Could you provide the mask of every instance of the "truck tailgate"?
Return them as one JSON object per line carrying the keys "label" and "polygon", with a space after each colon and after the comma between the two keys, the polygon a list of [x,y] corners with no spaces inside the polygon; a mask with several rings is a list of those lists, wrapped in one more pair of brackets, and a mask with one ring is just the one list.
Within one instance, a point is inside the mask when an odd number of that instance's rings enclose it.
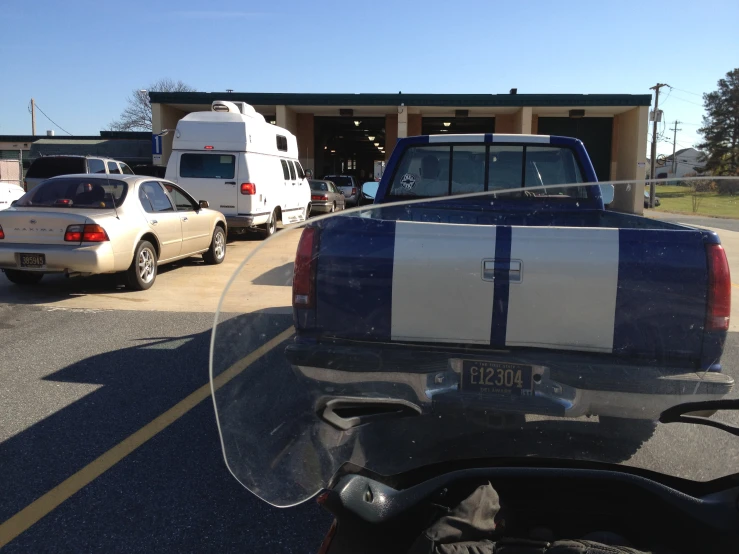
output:
{"label": "truck tailgate", "polygon": [[316,279],[315,332],[344,339],[480,345],[492,348],[527,347],[618,354],[640,357],[698,360],[702,349],[708,279],[704,238],[700,231],[536,226],[532,227],[475,225],[347,218],[326,221],[321,233]]}

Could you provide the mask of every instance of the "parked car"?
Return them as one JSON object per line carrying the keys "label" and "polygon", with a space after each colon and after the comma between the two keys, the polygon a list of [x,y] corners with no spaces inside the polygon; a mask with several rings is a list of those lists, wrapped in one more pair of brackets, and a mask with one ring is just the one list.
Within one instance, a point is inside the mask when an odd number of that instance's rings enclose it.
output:
{"label": "parked car", "polygon": [[231,229],[261,228],[265,236],[272,236],[279,222],[285,224],[305,221],[310,209],[310,188],[298,158],[297,138],[288,130],[266,123],[263,116],[255,111],[252,106],[240,102],[214,101],[210,111],[193,112],[187,115],[178,122],[173,143],[173,152],[167,163],[166,177],[182,186],[223,213]]}
{"label": "parked car", "polygon": [[32,161],[27,171],[24,186],[26,191],[30,191],[43,181],[49,178],[61,175],[82,174],[122,174],[133,175],[134,173],[128,165],[120,161],[102,157],[70,155],[55,155],[39,157]]}
{"label": "parked car", "polygon": [[[731,288],[727,258],[715,232],[603,209],[614,198],[613,184],[599,184],[583,142],[568,137],[482,134],[453,137],[409,137],[398,140],[376,193],[372,210],[306,225],[297,248],[293,284],[293,307],[296,338],[285,351],[295,371],[313,382],[325,405],[335,399],[348,412],[397,409],[387,403],[397,399],[421,414],[447,409],[457,413],[504,411],[572,417],[599,415],[599,424],[615,430],[634,429],[649,437],[661,412],[682,402],[720,399],[731,391],[734,381],[720,362],[729,327]],[[550,351],[567,353],[553,364]],[[634,402],[634,391],[647,398]],[[412,199],[412,204],[391,204]]]}
{"label": "parked car", "polygon": [[[644,191],[644,208],[649,208],[650,206],[650,191],[648,187],[646,187]],[[655,193],[655,195],[655,207],[659,207],[661,203],[659,197],[658,198]]]}
{"label": "parked car", "polygon": [[347,205],[351,207],[357,206],[359,201],[359,187],[354,177],[347,175],[326,175],[323,180],[331,180],[344,195]]}
{"label": "parked car", "polygon": [[20,185],[13,183],[0,181],[0,210],[3,210],[11,206],[12,202],[23,196],[25,192]]}
{"label": "parked car", "polygon": [[208,202],[196,200],[180,187],[168,181],[141,176],[95,174],[61,176],[48,179],[26,194],[8,209],[0,212],[0,267],[10,281],[20,285],[39,283],[45,273],[62,273],[71,276],[122,272],[130,289],[145,290],[153,286],[159,265],[198,254],[209,264],[221,264],[226,254],[226,221],[221,213],[208,209]]}
{"label": "parked car", "polygon": [[325,180],[309,180],[311,191],[311,213],[331,213],[345,209],[346,203],[344,195],[336,186],[333,182]]}

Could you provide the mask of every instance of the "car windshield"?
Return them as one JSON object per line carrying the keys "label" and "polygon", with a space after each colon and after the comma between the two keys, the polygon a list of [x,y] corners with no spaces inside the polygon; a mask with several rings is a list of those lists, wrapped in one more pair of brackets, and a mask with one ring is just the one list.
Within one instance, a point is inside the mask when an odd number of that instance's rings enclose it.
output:
{"label": "car windshield", "polygon": [[322,181],[315,181],[311,180],[313,181],[309,181],[311,189],[317,191],[327,191],[329,190],[328,185],[326,182]]}
{"label": "car windshield", "polygon": [[45,181],[17,201],[16,206],[21,207],[49,207],[90,209],[97,208],[112,208],[120,206],[125,199],[128,188],[128,183],[120,180],[83,177],[76,177],[72,178],[56,178]]}
{"label": "car windshield", "polygon": [[[663,411],[681,403],[733,397],[734,368],[720,357],[726,334],[739,324],[730,314],[729,250],[735,227],[701,220],[701,228],[684,226],[685,219],[655,212],[642,219],[618,211],[619,206],[641,205],[644,183],[546,185],[521,198],[520,187],[465,197],[452,207],[442,199],[378,204],[287,229],[262,245],[241,264],[223,295],[212,342],[211,379],[224,453],[229,469],[246,488],[278,507],[304,502],[343,473],[363,470],[388,476],[443,462],[485,459],[491,464],[533,459],[618,464],[696,480],[708,480],[739,472],[739,441],[715,429],[657,421]],[[662,182],[656,189],[661,197],[710,199],[737,184],[737,179]],[[557,203],[561,191],[576,199],[595,194],[595,202]],[[723,445],[705,458],[705,441]],[[512,211],[506,197],[514,197],[520,209]],[[554,198],[552,203],[542,202],[538,195]]]}

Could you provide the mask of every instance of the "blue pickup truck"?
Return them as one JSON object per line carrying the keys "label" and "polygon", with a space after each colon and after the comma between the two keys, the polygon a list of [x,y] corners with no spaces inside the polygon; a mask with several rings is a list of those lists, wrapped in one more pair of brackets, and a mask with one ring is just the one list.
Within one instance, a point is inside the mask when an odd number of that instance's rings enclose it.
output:
{"label": "blue pickup truck", "polygon": [[398,141],[370,208],[312,222],[303,230],[296,257],[293,286],[293,311],[296,337],[285,353],[296,372],[321,387],[328,420],[345,429],[362,422],[362,414],[397,408],[422,414],[451,409],[563,417],[598,416],[601,422],[632,425],[658,418],[662,411],[681,402],[719,399],[730,391],[734,380],[722,371],[721,356],[729,325],[731,283],[726,256],[715,233],[605,209],[610,185],[600,186],[583,143],[576,139],[556,136],[482,134],[409,137]]}

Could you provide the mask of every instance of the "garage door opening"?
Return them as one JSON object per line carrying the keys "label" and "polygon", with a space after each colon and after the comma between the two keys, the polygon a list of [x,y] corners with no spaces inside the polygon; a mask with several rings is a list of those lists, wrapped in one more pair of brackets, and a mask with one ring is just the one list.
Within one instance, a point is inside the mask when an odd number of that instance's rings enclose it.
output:
{"label": "garage door opening", "polygon": [[372,179],[374,161],[385,161],[385,117],[320,117],[316,116],[314,121],[315,137],[315,177],[321,178],[329,174],[341,174],[354,176],[361,182]]}

